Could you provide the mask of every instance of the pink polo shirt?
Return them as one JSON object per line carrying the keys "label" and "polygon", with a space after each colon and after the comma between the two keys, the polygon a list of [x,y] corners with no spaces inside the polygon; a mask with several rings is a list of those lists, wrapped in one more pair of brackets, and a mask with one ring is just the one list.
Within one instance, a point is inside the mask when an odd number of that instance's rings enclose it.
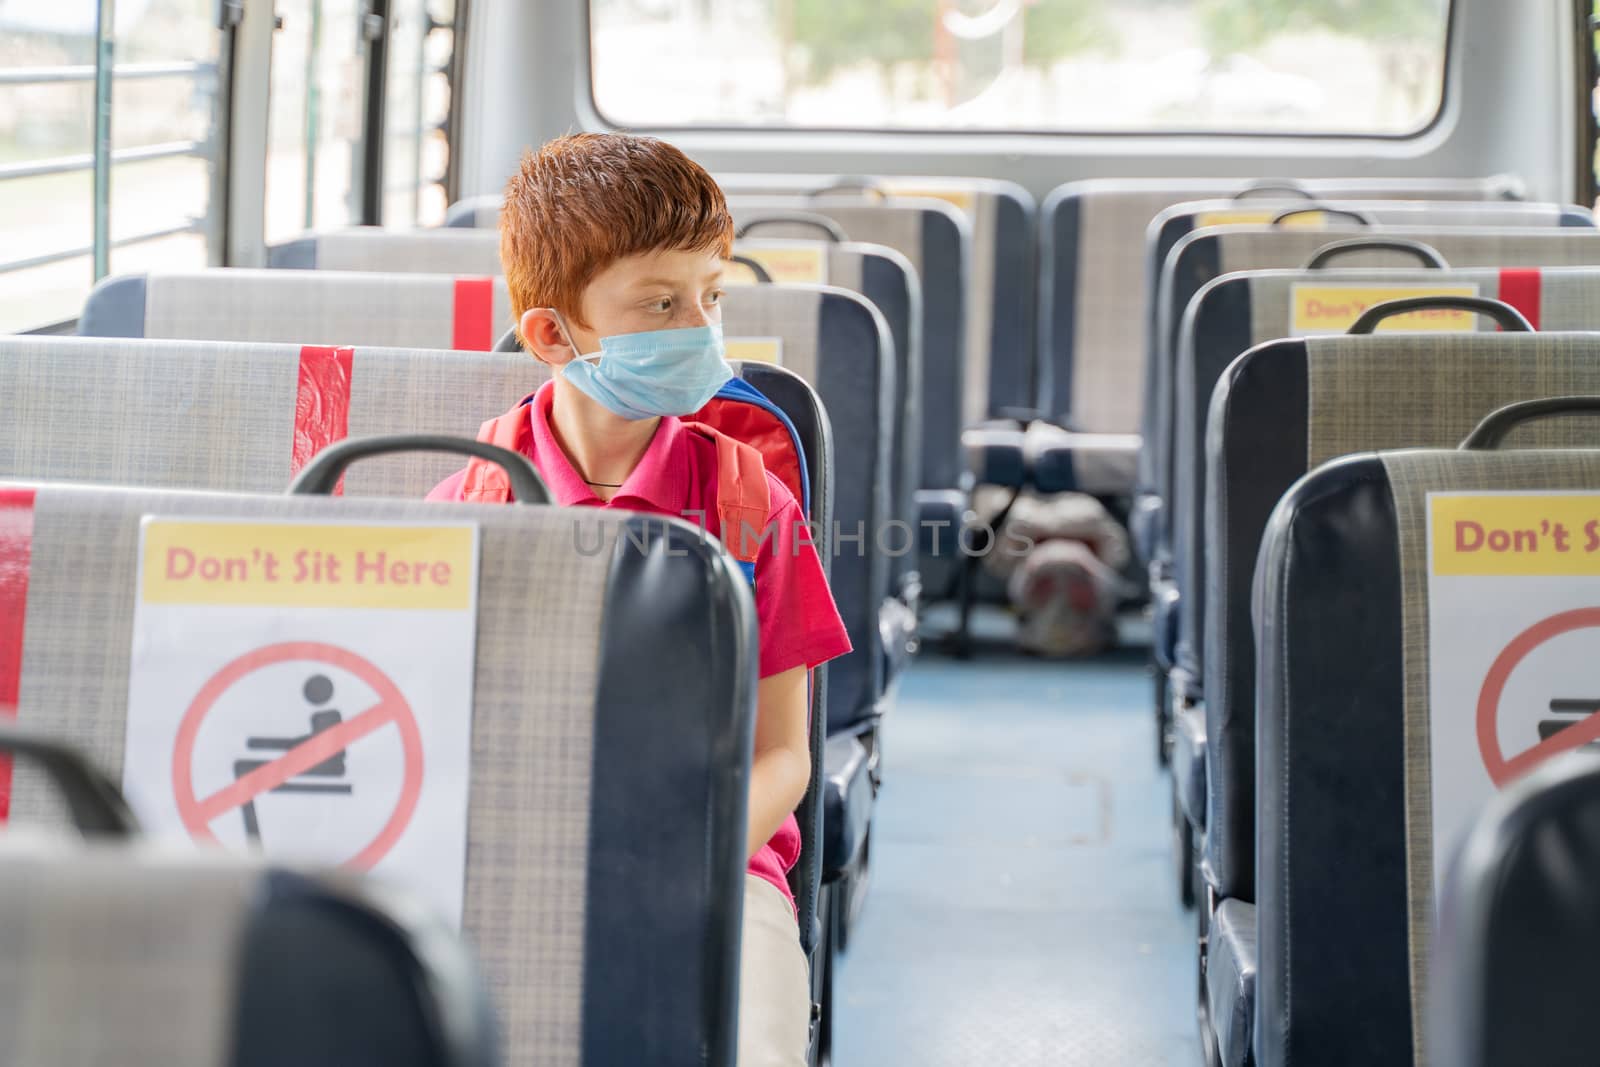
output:
{"label": "pink polo shirt", "polygon": [[[759,674],[764,678],[798,667],[811,668],[851,651],[851,645],[814,547],[798,534],[806,520],[796,500],[779,478],[767,473],[770,505],[766,528],[774,532],[761,546],[756,563],[755,595],[760,637]],[[606,507],[679,517],[704,525],[711,536],[720,536],[716,512],[718,477],[716,446],[710,439],[686,429],[677,417],[663,417],[642,458],[608,503],[594,494],[562,450],[549,423],[555,386],[549,381],[536,393],[531,406],[531,461],[543,477],[556,505]],[[778,887],[793,902],[786,875],[798,860],[802,840],[793,814],[751,859],[748,870]],[[447,477],[427,495],[430,501],[459,501],[466,470]]]}

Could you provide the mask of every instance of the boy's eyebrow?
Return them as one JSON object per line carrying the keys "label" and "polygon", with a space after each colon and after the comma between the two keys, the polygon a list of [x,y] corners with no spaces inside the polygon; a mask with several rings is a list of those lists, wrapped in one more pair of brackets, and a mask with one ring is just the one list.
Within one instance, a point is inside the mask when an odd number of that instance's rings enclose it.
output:
{"label": "boy's eyebrow", "polygon": [[[632,284],[638,288],[648,288],[663,287],[670,288],[678,284],[678,279],[662,277],[650,277],[637,280]],[[704,280],[708,281],[722,276],[726,273],[724,268],[720,265],[715,269],[704,274]]]}

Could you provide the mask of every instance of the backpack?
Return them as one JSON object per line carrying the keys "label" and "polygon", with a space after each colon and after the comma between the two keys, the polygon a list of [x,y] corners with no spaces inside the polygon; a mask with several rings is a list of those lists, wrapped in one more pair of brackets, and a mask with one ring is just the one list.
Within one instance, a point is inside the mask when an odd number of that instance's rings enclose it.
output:
{"label": "backpack", "polygon": [[[752,585],[761,539],[740,536],[745,529],[761,531],[771,508],[766,473],[776,475],[793,494],[808,517],[810,513],[809,481],[804,453],[794,424],[773,402],[740,378],[728,381],[702,409],[682,419],[686,428],[715,442],[718,462],[717,513],[722,541]],[[507,413],[482,423],[477,439],[526,455],[530,452],[532,394]],[[475,458],[469,462],[461,499],[466,502],[503,503],[512,500],[509,478],[497,465]]]}

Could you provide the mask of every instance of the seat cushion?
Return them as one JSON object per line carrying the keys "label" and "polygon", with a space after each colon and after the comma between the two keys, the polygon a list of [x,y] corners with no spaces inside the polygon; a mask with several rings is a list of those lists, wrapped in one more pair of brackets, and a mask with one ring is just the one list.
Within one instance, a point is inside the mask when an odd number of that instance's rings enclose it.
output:
{"label": "seat cushion", "polygon": [[1241,1067],[1250,1060],[1253,1038],[1257,960],[1256,907],[1231,898],[1222,902],[1213,916],[1210,931],[1205,993],[1219,1052],[1220,1067]]}
{"label": "seat cushion", "polygon": [[1079,491],[1100,496],[1120,496],[1132,493],[1136,480],[1140,438],[1136,434],[1084,433],[1053,429],[1048,433],[1033,434],[1029,438],[1027,459],[1032,485],[1041,492]]}
{"label": "seat cushion", "polygon": [[884,657],[884,692],[888,693],[911,659],[917,633],[917,616],[914,608],[898,597],[890,597],[880,606],[879,625]]}
{"label": "seat cushion", "polygon": [[937,600],[949,595],[963,559],[958,541],[970,504],[967,493],[954,488],[939,490],[918,490],[915,494],[918,537],[918,567],[923,597],[927,600]]}
{"label": "seat cushion", "polygon": [[1150,594],[1153,616],[1152,639],[1152,655],[1160,669],[1170,671],[1176,664],[1175,656],[1179,633],[1181,599],[1177,585],[1169,579],[1152,572],[1150,582]]}
{"label": "seat cushion", "polygon": [[869,774],[869,752],[861,739],[853,734],[836,734],[829,737],[825,745],[823,790],[824,814],[823,881],[827,882],[839,877],[857,857],[866,838],[873,807],[873,789]]}
{"label": "seat cushion", "polygon": [[[1179,708],[1173,719],[1173,742],[1171,764],[1177,796],[1181,805],[1191,824],[1198,833],[1205,829],[1206,784],[1205,773],[1206,726],[1203,707],[1191,705]],[[1179,681],[1173,680],[1169,686],[1169,692],[1176,693],[1181,692]]]}
{"label": "seat cushion", "polygon": [[1018,427],[1002,423],[971,428],[963,432],[962,443],[967,459],[968,469],[972,471],[978,484],[1020,488],[1027,484],[1028,474],[1024,450],[1025,432]]}

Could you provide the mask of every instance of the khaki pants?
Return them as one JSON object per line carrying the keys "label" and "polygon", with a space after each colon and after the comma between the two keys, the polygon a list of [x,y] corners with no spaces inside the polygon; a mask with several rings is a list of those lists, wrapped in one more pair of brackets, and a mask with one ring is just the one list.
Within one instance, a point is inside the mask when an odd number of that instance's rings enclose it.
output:
{"label": "khaki pants", "polygon": [[804,1067],[809,1041],[811,998],[808,963],[798,941],[798,930],[792,905],[776,887],[758,876],[746,873],[743,912],[737,1067]]}

